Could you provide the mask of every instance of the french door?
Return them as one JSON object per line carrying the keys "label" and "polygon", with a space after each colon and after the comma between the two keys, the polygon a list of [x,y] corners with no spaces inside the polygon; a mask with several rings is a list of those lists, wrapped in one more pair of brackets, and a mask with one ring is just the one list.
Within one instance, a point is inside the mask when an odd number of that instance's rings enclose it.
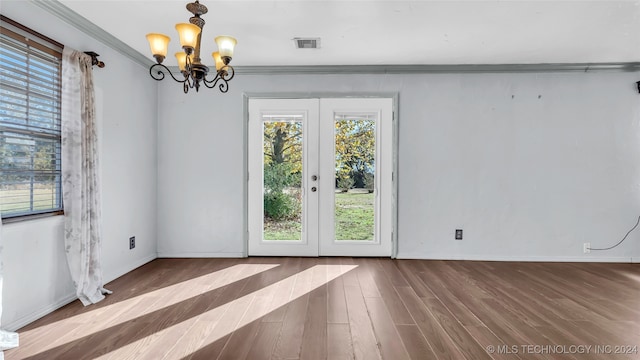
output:
{"label": "french door", "polygon": [[392,222],[392,131],[392,98],[324,98],[320,99],[249,99],[248,150],[248,208],[249,234],[248,255],[253,256],[391,256]]}

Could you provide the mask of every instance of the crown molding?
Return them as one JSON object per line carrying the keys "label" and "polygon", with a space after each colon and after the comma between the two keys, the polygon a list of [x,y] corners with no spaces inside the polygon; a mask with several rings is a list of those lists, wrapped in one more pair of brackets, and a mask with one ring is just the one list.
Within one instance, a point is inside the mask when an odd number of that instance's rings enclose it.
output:
{"label": "crown molding", "polygon": [[[631,62],[629,63],[607,63],[537,64],[476,64],[446,65],[442,64],[426,65],[356,65],[340,66],[336,65],[290,66],[234,66],[235,73],[245,75],[294,75],[309,74],[332,75],[369,74],[450,74],[473,73],[534,73],[557,72],[587,72],[612,71],[635,72],[640,71],[640,62]],[[175,74],[181,73],[177,66],[169,66],[170,71]]]}
{"label": "crown molding", "polygon": [[150,67],[153,63],[151,60],[117,38],[96,25],[58,1],[56,0],[28,0],[32,3],[47,11],[67,23],[75,27],[84,33],[92,37],[124,55],[135,62],[146,67]]}
{"label": "crown molding", "polygon": [[[331,65],[291,66],[233,66],[237,74],[252,75],[278,75],[301,74],[342,75],[353,74],[427,74],[450,73],[521,73],[534,72],[538,73],[551,72],[583,72],[606,71],[624,71],[633,72],[640,71],[640,62],[620,62],[616,63],[574,63],[520,64],[466,64],[448,65],[444,64],[422,65]],[[146,67],[150,67],[154,62],[128,45],[56,0],[27,0],[38,6],[96,39],[134,61]],[[170,67],[172,73],[179,73],[177,66]]]}
{"label": "crown molding", "polygon": [[351,74],[412,74],[465,73],[519,73],[534,72],[538,73],[545,72],[582,72],[605,71],[640,71],[640,62],[631,62],[627,63],[596,63],[592,64],[586,63],[556,64],[472,64],[446,65],[442,64],[426,65],[366,65],[328,66],[235,66],[234,69],[237,74],[272,74],[276,75],[297,74],[332,74],[336,75]]}

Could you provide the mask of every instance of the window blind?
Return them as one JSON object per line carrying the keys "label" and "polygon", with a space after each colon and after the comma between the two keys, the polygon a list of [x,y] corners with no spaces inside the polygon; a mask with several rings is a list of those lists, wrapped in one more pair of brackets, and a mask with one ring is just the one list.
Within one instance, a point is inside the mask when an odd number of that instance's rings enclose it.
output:
{"label": "window blind", "polygon": [[37,36],[3,17],[0,27],[0,199],[2,218],[62,211],[61,173],[61,49],[59,45]]}

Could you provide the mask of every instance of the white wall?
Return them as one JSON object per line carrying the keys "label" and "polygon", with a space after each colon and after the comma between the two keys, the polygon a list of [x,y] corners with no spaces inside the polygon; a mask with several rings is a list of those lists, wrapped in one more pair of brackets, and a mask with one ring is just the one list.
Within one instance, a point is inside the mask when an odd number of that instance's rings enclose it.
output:
{"label": "white wall", "polygon": [[[245,208],[243,197],[243,93],[356,93],[399,92],[399,258],[518,260],[635,261],[640,258],[640,230],[615,250],[583,254],[583,242],[591,242],[593,247],[603,247],[617,242],[634,224],[640,213],[640,95],[634,87],[640,73],[611,72],[579,73],[514,73],[394,75],[236,75],[226,96],[204,88],[199,94],[183,95],[178,85],[167,81],[159,85],[158,152],[158,256],[239,256],[244,252],[243,219]],[[464,228],[464,241],[454,241],[455,228]]]}
{"label": "white wall", "polygon": [[[156,152],[157,84],[149,77],[147,69],[28,2],[16,1],[2,1],[2,14],[66,45],[82,51],[95,50],[106,64],[104,69],[94,68],[94,74],[103,194],[103,229],[104,239],[102,254],[105,281],[110,281],[156,257],[156,183],[157,163]],[[75,294],[64,255],[63,224],[62,216],[3,225],[4,252],[3,328],[15,329],[74,299]],[[129,251],[128,240],[129,236],[136,236],[136,248]]]}
{"label": "white wall", "polygon": [[[638,72],[483,74],[367,75],[237,75],[226,96],[205,88],[198,94],[183,95],[179,85],[167,80],[157,85],[148,75],[148,70],[26,1],[2,1],[2,13],[69,46],[98,52],[108,67],[95,70],[95,79],[103,180],[104,247],[103,252],[105,279],[109,281],[156,257],[156,250],[162,256],[241,256],[244,250],[243,145],[242,93],[357,93],[396,92],[400,94],[399,195],[399,257],[470,259],[638,261],[640,255],[639,233],[633,233],[625,243],[612,251],[582,255],[582,242],[602,247],[619,241],[640,214],[640,98],[633,83],[640,79]],[[3,226],[5,272],[2,326],[13,330],[73,298],[73,291],[63,253],[62,217],[54,217]],[[464,241],[453,241],[454,228],[465,229]],[[136,235],[137,249],[128,250],[128,237]]]}

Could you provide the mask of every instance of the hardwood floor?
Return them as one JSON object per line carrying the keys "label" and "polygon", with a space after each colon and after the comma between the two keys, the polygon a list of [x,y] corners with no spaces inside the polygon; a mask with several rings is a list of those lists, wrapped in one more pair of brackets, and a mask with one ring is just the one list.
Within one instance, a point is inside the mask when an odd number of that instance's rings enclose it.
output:
{"label": "hardwood floor", "polygon": [[106,285],[115,293],[97,305],[83,307],[78,300],[19,330],[21,347],[4,352],[6,359],[269,359],[470,359],[640,359],[640,264],[566,263],[524,263],[398,260],[369,258],[251,258],[247,259],[158,259]]}

